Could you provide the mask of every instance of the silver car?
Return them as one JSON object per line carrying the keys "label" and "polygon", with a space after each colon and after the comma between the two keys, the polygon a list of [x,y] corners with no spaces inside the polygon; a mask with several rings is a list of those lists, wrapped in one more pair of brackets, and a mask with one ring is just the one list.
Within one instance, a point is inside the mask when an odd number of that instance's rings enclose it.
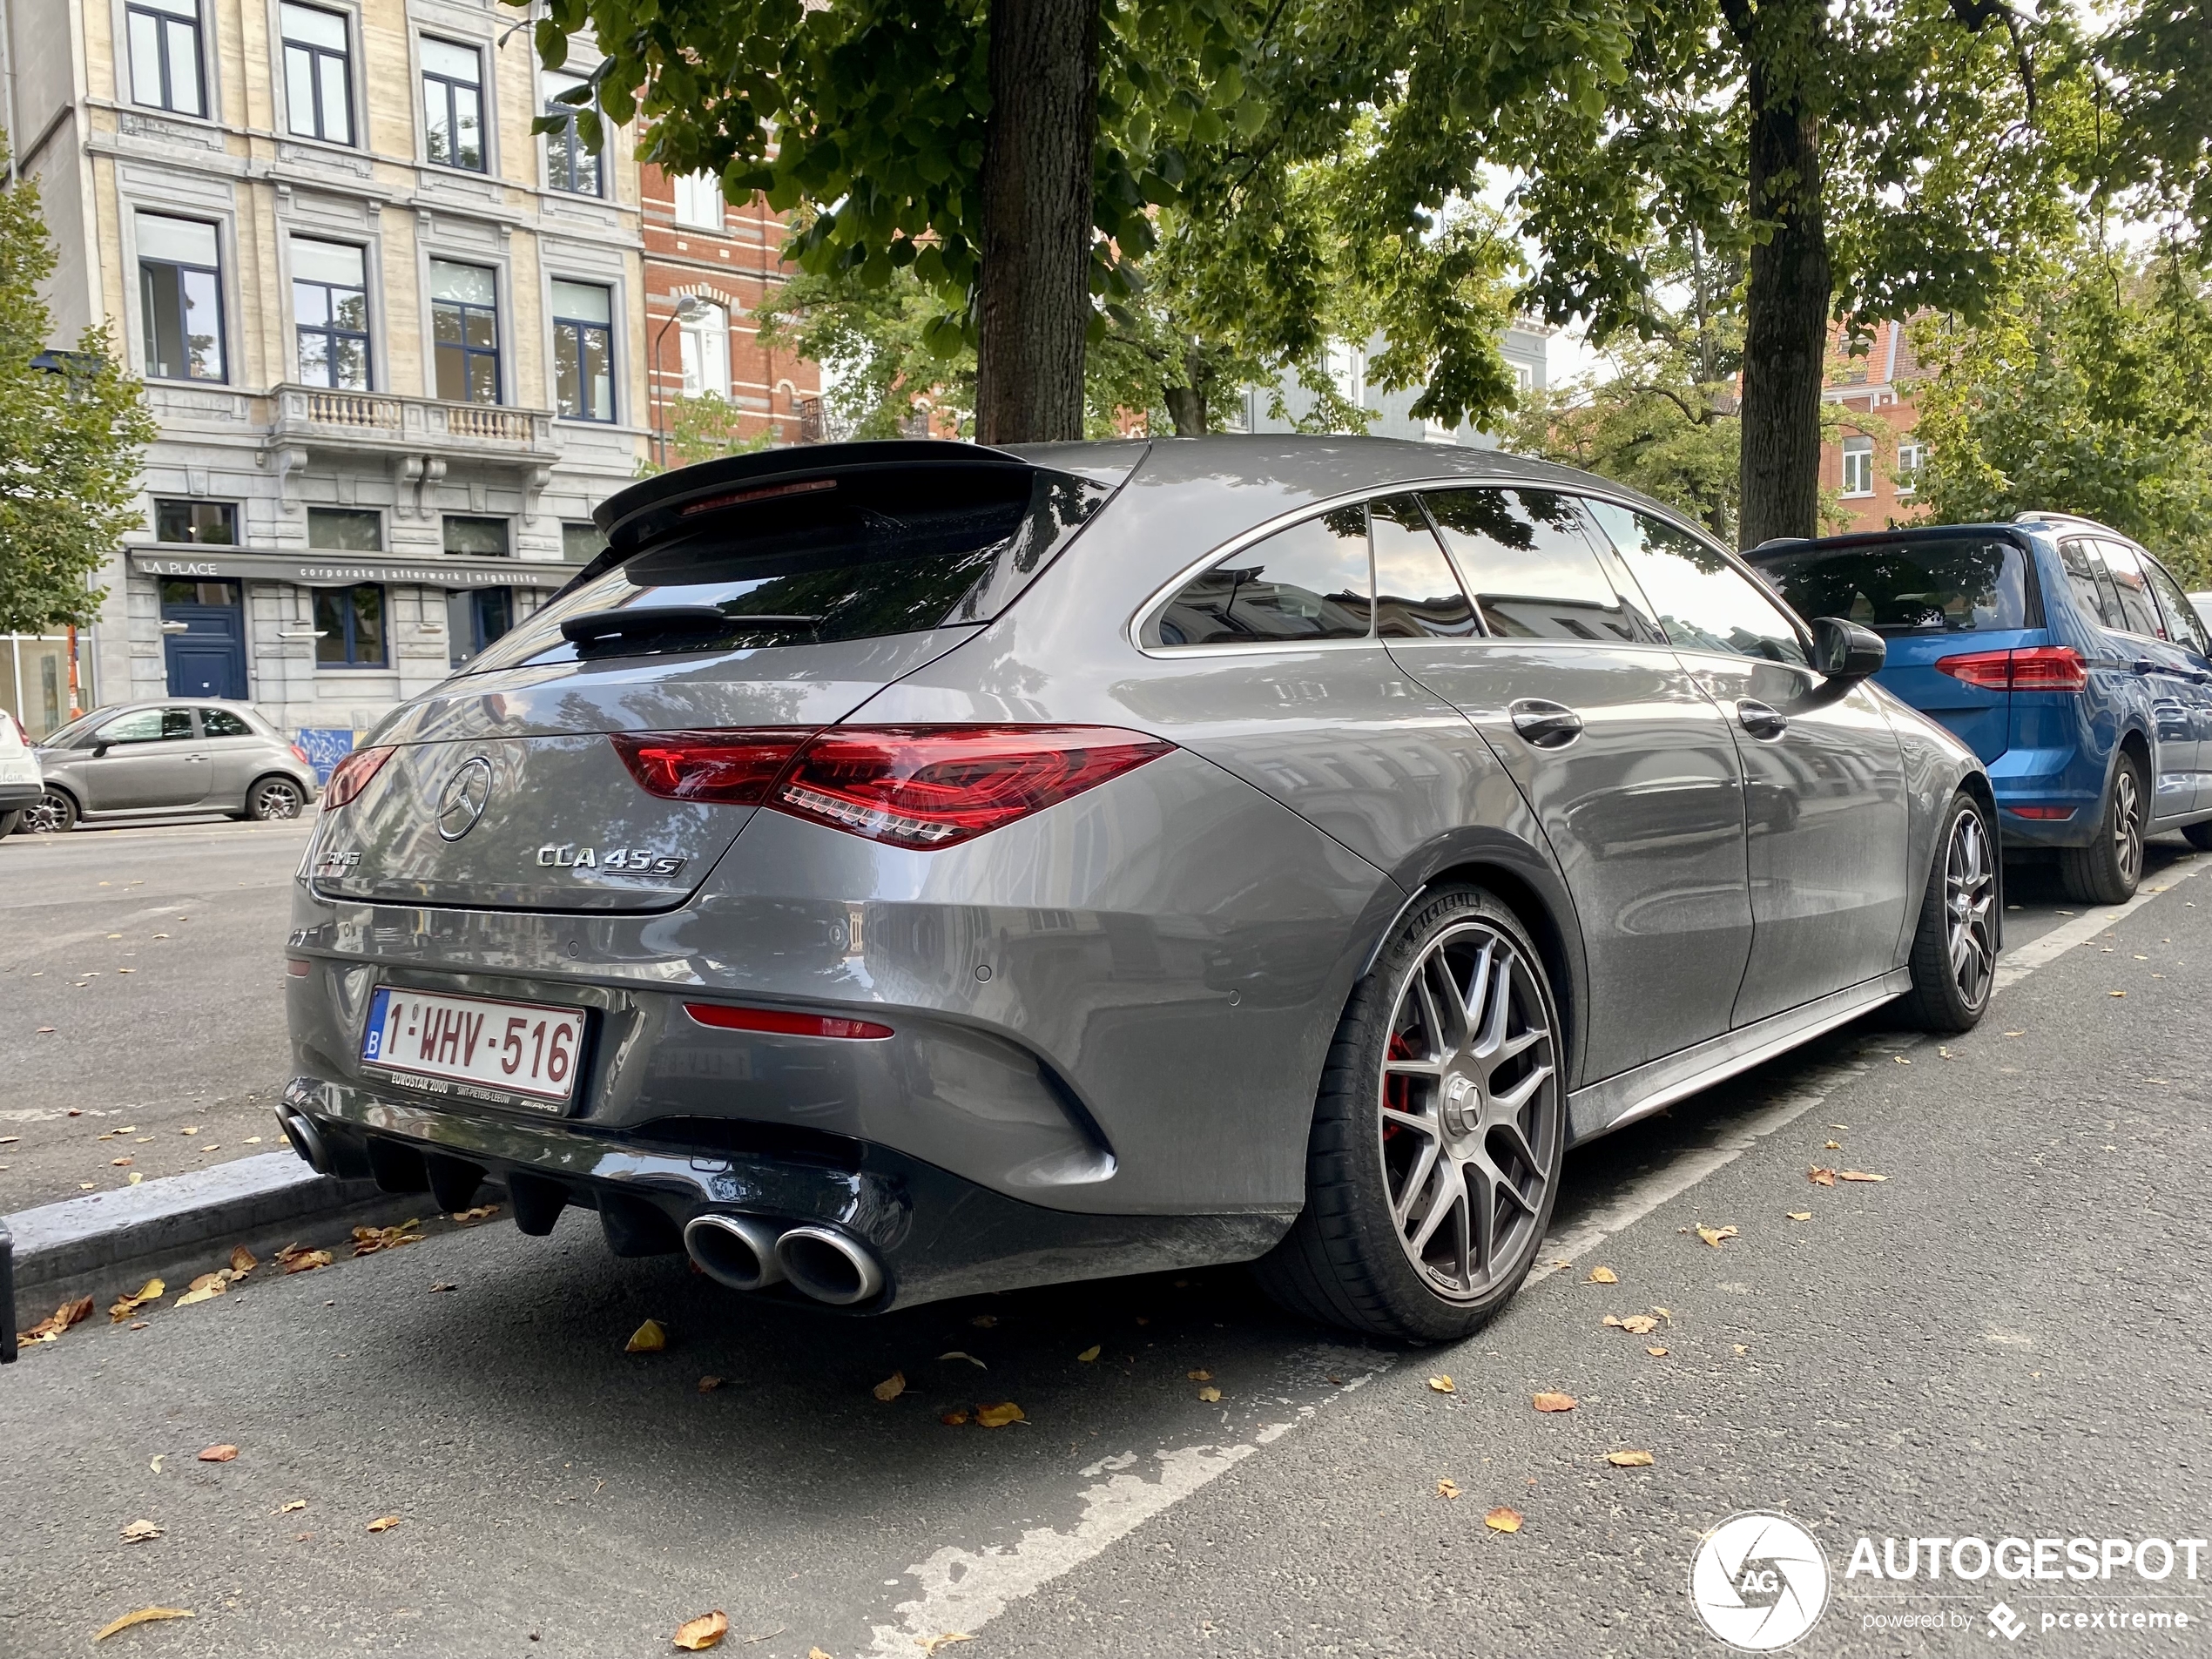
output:
{"label": "silver car", "polygon": [[296,896],[287,982],[296,1071],[279,1116],[309,1163],[462,1206],[490,1174],[526,1233],[588,1206],[619,1254],[678,1251],[737,1291],[867,1311],[1022,1285],[1245,1260],[1290,1307],[1369,1333],[1432,1340],[1471,1332],[1525,1277],[1552,1213],[1564,1151],[1885,1003],[1931,1029],[1970,1028],[1987,1006],[2002,911],[1989,783],[1969,749],[1871,683],[1883,642],[1848,622],[1802,622],[1688,520],[1596,477],[1491,453],[1364,440],[1257,437],[992,449],[936,442],[853,443],[729,458],[637,483],[601,509],[610,550],[464,671],[392,715],[333,777]]}
{"label": "silver car", "polygon": [[24,810],[37,804],[43,794],[43,778],[38,760],[19,721],[9,711],[0,708],[0,838],[12,833],[19,825]]}
{"label": "silver car", "polygon": [[44,772],[43,795],[24,811],[23,832],[65,833],[84,819],[115,819],[217,811],[258,821],[297,818],[318,796],[314,771],[301,752],[255,709],[243,703],[207,699],[161,699],[98,709],[57,730],[36,751]]}

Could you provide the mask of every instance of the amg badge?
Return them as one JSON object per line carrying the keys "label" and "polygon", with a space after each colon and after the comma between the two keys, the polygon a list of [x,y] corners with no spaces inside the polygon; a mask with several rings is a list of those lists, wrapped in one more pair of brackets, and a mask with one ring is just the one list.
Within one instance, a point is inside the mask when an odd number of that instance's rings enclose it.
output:
{"label": "amg badge", "polygon": [[540,867],[597,871],[615,875],[666,878],[675,876],[688,860],[683,856],[657,855],[643,848],[613,848],[602,854],[594,847],[564,844],[548,844],[538,848],[536,860]]}

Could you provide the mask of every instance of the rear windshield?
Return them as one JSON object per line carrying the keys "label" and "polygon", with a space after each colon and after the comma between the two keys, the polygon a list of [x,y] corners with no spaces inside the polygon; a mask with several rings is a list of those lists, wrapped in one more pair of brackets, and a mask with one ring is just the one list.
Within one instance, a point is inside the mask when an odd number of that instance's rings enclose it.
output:
{"label": "rear windshield", "polygon": [[957,469],[885,469],[745,492],[732,505],[706,502],[690,522],[537,610],[470,661],[464,672],[474,675],[521,664],[776,648],[860,639],[986,621],[1080,528],[1109,492],[1103,486],[1067,475],[1023,468]]}
{"label": "rear windshield", "polygon": [[1888,636],[2015,630],[2029,626],[2025,558],[2017,545],[2000,538],[1965,537],[1862,543],[1756,556],[1758,568],[1801,617],[1848,618]]}

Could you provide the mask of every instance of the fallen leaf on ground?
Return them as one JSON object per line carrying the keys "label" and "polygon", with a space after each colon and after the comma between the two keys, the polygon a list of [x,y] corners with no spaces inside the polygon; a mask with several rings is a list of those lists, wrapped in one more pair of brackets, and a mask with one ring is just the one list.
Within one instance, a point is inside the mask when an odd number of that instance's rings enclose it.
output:
{"label": "fallen leaf on ground", "polygon": [[974,1637],[968,1633],[952,1632],[928,1637],[916,1638],[917,1642],[927,1656],[934,1656],[941,1648],[952,1644],[974,1641]]}
{"label": "fallen leaf on ground", "polygon": [[941,1361],[957,1359],[966,1361],[980,1368],[988,1368],[984,1362],[972,1355],[961,1351],[949,1351],[937,1356]]}
{"label": "fallen leaf on ground", "polygon": [[1844,1182],[1872,1183],[1885,1182],[1888,1177],[1884,1175],[1851,1170],[1837,1171],[1837,1179]]}
{"label": "fallen leaf on ground", "polygon": [[162,1465],[166,1454],[157,1454],[151,1459],[149,1467],[152,1472],[158,1474],[162,1473]]}
{"label": "fallen leaf on ground", "polygon": [[132,1185],[139,1184],[143,1180],[143,1174],[132,1170],[127,1177],[128,1184]]}
{"label": "fallen leaf on ground", "polygon": [[388,1514],[378,1517],[367,1524],[366,1530],[371,1533],[380,1533],[390,1530],[401,1522],[401,1517],[396,1514]]}
{"label": "fallen leaf on ground", "polygon": [[1076,1358],[1079,1362],[1087,1363],[1095,1361],[1099,1358],[1102,1349],[1101,1345],[1095,1345],[1078,1354]]}
{"label": "fallen leaf on ground", "polygon": [[2114,998],[2124,998],[2128,994],[2123,990],[2108,991],[2107,995]]}
{"label": "fallen leaf on ground", "polygon": [[1560,1393],[1539,1393],[1533,1397],[1534,1409],[1540,1413],[1561,1413],[1575,1410],[1578,1403],[1575,1397]]}
{"label": "fallen leaf on ground", "polygon": [[648,1318],[633,1333],[625,1345],[625,1352],[632,1353],[658,1352],[666,1347],[666,1333],[656,1320]]}
{"label": "fallen leaf on ground", "polygon": [[975,1414],[975,1420],[981,1427],[993,1428],[1027,1420],[1021,1407],[1013,1402],[980,1406]]}
{"label": "fallen leaf on ground", "polygon": [[1190,1380],[1203,1382],[1211,1380],[1212,1373],[1208,1370],[1201,1368],[1189,1371],[1186,1374]]}
{"label": "fallen leaf on ground", "polygon": [[1666,1347],[1654,1345],[1646,1347],[1646,1352],[1652,1357],[1667,1357],[1669,1352]]}
{"label": "fallen leaf on ground", "polygon": [[1200,1401],[1207,1403],[1217,1403],[1222,1399],[1221,1391],[1217,1387],[1209,1386],[1199,1390],[1197,1397]]}
{"label": "fallen leaf on ground", "polygon": [[215,1272],[200,1275],[193,1279],[184,1294],[179,1297],[174,1305],[179,1307],[202,1303],[226,1293],[233,1277],[228,1270],[219,1270]]}
{"label": "fallen leaf on ground", "polygon": [[724,1379],[718,1376],[701,1376],[697,1385],[698,1392],[704,1394],[712,1392],[722,1386]]}
{"label": "fallen leaf on ground", "polygon": [[1516,1533],[1521,1528],[1524,1518],[1521,1513],[1508,1507],[1501,1506],[1487,1513],[1484,1518],[1486,1526],[1497,1532],[1507,1534]]}
{"label": "fallen leaf on ground", "polygon": [[234,1278],[242,1278],[259,1265],[258,1260],[247,1248],[241,1244],[233,1246],[229,1258],[230,1266]]}
{"label": "fallen leaf on ground", "polygon": [[351,1253],[357,1258],[421,1241],[419,1218],[411,1218],[397,1225],[381,1229],[359,1225],[352,1230]]}
{"label": "fallen leaf on ground", "polygon": [[64,1332],[89,1317],[93,1310],[94,1299],[87,1296],[58,1305],[55,1312],[26,1330],[18,1332],[17,1340],[19,1348],[55,1341]]}
{"label": "fallen leaf on ground", "polygon": [[806,1659],[833,1659],[833,1656],[817,1647],[811,1647]]}
{"label": "fallen leaf on ground", "polygon": [[305,1509],[307,1506],[307,1501],[304,1500],[294,1500],[287,1502],[282,1506],[277,1513],[281,1514],[295,1513]]}
{"label": "fallen leaf on ground", "polygon": [[142,1518],[132,1521],[120,1529],[120,1536],[123,1541],[132,1543],[150,1541],[163,1536],[165,1529],[150,1520]]}
{"label": "fallen leaf on ground", "polygon": [[1785,1212],[1787,1218],[1796,1222],[1807,1222],[1813,1218],[1812,1212]]}
{"label": "fallen leaf on ground", "polygon": [[126,1629],[141,1624],[195,1616],[191,1610],[160,1607],[147,1607],[119,1617],[100,1629],[93,1638],[96,1642],[104,1640]]}
{"label": "fallen leaf on ground", "polygon": [[1461,1490],[1453,1480],[1447,1478],[1439,1480],[1436,1488],[1438,1494],[1447,1499],[1455,1500],[1461,1495]]}
{"label": "fallen leaf on ground", "polygon": [[1625,1450],[1608,1453],[1606,1460],[1614,1467],[1650,1467],[1654,1464],[1654,1456],[1649,1450]]}
{"label": "fallen leaf on ground", "polygon": [[133,1163],[134,1158],[125,1157],[111,1160],[112,1167],[128,1167]]}
{"label": "fallen leaf on ground", "polygon": [[1737,1357],[1747,1356],[1750,1351],[1747,1345],[1737,1344],[1734,1347],[1734,1352]]}
{"label": "fallen leaf on ground", "polygon": [[1699,1225],[1696,1230],[1698,1237],[1710,1246],[1718,1249],[1725,1239],[1738,1236],[1738,1229],[1731,1225],[1716,1229]]}
{"label": "fallen leaf on ground", "polygon": [[235,1444],[224,1443],[208,1447],[198,1453],[198,1460],[210,1462],[226,1462],[235,1460],[239,1454],[239,1448]]}
{"label": "fallen leaf on ground", "polygon": [[452,1213],[451,1219],[457,1224],[469,1224],[490,1217],[498,1212],[499,1206],[496,1204],[486,1204]]}
{"label": "fallen leaf on ground", "polygon": [[1650,1315],[1638,1314],[1624,1318],[1610,1315],[1606,1316],[1603,1322],[1607,1326],[1622,1329],[1632,1334],[1642,1335],[1648,1334],[1658,1325],[1658,1319]]}
{"label": "fallen leaf on ground", "polygon": [[1824,1150],[1841,1150],[1841,1143],[1832,1139],[1824,1143]]}
{"label": "fallen leaf on ground", "polygon": [[1586,1282],[1599,1284],[1615,1284],[1618,1282],[1617,1274],[1608,1266],[1600,1265],[1593,1268]]}
{"label": "fallen leaf on ground", "polygon": [[433,1284],[429,1288],[429,1293],[452,1292],[459,1287],[452,1282],[439,1281]]}
{"label": "fallen leaf on ground", "polygon": [[1832,1187],[1836,1181],[1836,1171],[1831,1169],[1814,1165],[1808,1171],[1808,1179],[1814,1184],[1825,1187]]}
{"label": "fallen leaf on ground", "polygon": [[711,1649],[720,1643],[729,1629],[728,1619],[722,1610],[716,1611],[688,1621],[679,1626],[673,1639],[674,1646],[682,1650],[700,1651]]}
{"label": "fallen leaf on ground", "polygon": [[1453,1380],[1447,1373],[1430,1376],[1426,1381],[1427,1387],[1432,1391],[1446,1394],[1451,1394],[1456,1393]]}
{"label": "fallen leaf on ground", "polygon": [[307,1249],[294,1242],[277,1251],[275,1258],[287,1274],[311,1270],[329,1264],[333,1259],[332,1253],[327,1250]]}
{"label": "fallen leaf on ground", "polygon": [[2026,1035],[2025,1031],[2018,1030],[2013,1030],[2003,1033],[2004,1036],[2009,1038],[2020,1037]]}
{"label": "fallen leaf on ground", "polygon": [[902,1371],[895,1371],[890,1377],[874,1386],[872,1391],[878,1401],[887,1402],[894,1399],[905,1392],[907,1384]]}
{"label": "fallen leaf on ground", "polygon": [[965,1410],[955,1409],[941,1414],[941,1422],[947,1426],[956,1426],[966,1425],[969,1420],[969,1413]]}
{"label": "fallen leaf on ground", "polygon": [[121,1323],[142,1306],[162,1297],[165,1291],[165,1282],[158,1277],[148,1280],[138,1291],[125,1295],[110,1307],[111,1323]]}
{"label": "fallen leaf on ground", "polygon": [[1903,1065],[1909,1065],[1912,1062],[1906,1057],[1900,1055],[1892,1055],[1894,1062]]}

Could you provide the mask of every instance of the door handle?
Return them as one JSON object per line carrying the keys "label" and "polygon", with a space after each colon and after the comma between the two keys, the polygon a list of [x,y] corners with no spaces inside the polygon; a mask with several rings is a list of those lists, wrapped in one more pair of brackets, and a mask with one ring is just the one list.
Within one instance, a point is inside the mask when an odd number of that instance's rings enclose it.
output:
{"label": "door handle", "polygon": [[1584,730],[1581,716],[1562,705],[1541,698],[1521,698],[1510,705],[1508,712],[1515,731],[1533,746],[1549,749],[1561,748],[1574,742]]}
{"label": "door handle", "polygon": [[1789,722],[1785,715],[1766,705],[1751,699],[1739,699],[1735,705],[1739,724],[1756,738],[1767,741],[1778,738],[1786,732]]}

